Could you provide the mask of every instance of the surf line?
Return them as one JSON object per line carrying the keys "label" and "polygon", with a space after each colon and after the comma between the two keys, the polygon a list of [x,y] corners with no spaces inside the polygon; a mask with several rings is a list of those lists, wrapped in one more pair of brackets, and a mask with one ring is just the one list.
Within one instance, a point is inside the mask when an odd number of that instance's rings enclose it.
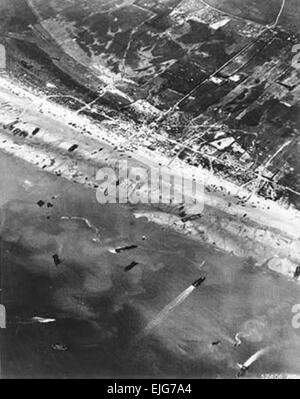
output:
{"label": "surf line", "polygon": [[94,225],[87,219],[83,217],[75,216],[70,217],[68,216],[61,216],[60,220],[78,220],[84,222],[85,225],[90,229],[98,236],[97,241],[100,241],[99,235],[100,237],[100,232],[98,228]]}

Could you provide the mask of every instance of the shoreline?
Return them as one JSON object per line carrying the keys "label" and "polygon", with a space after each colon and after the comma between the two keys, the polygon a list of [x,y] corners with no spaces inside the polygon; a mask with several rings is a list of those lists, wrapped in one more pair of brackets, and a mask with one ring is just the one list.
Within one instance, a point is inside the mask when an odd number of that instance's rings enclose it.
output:
{"label": "shoreline", "polygon": [[[0,132],[0,150],[33,164],[38,168],[92,188],[97,188],[96,173],[101,166],[110,166],[114,168],[120,160],[130,159],[135,166],[159,168],[163,174],[171,170],[173,175],[183,175],[200,183],[205,187],[205,192],[201,200],[205,205],[202,217],[195,221],[183,222],[172,207],[160,206],[145,207],[143,216],[154,222],[196,239],[210,243],[218,248],[241,256],[252,257],[260,264],[265,264],[268,260],[273,259],[269,268],[291,277],[300,263],[300,243],[298,231],[300,220],[300,212],[291,207],[287,209],[269,200],[253,195],[249,201],[245,201],[250,192],[230,182],[226,181],[201,168],[196,168],[176,159],[172,166],[168,167],[169,158],[163,154],[140,147],[136,142],[131,143],[121,135],[122,126],[109,128],[108,122],[100,125],[92,122],[85,116],[79,115],[67,108],[40,98],[9,81],[0,77],[0,98],[1,104],[6,101],[21,111],[15,114],[15,109],[6,111],[4,116],[0,114],[2,128]],[[28,134],[25,138],[14,135],[13,130],[20,127]],[[74,154],[67,150],[74,143],[78,143],[79,147]],[[20,117],[10,131],[7,126],[16,119],[16,114]],[[38,126],[40,130],[34,137],[31,132]],[[132,141],[137,132],[133,132]],[[101,145],[101,150],[96,150]],[[130,150],[133,144],[134,150]]]}

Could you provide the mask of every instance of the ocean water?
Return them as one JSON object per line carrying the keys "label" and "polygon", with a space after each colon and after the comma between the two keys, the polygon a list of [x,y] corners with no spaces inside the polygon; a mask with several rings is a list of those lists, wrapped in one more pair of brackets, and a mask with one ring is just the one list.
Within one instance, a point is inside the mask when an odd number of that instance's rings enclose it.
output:
{"label": "ocean water", "polygon": [[[95,192],[33,168],[27,164],[1,153],[0,162],[1,290],[1,302],[7,309],[7,328],[1,331],[2,358],[1,371],[4,377],[112,377],[131,376],[217,378],[234,377],[237,371],[236,364],[243,363],[259,349],[270,346],[270,350],[252,365],[248,377],[271,373],[300,373],[300,334],[291,326],[292,306],[299,301],[299,285],[267,270],[255,268],[245,260],[219,251],[212,246],[193,241],[141,219],[134,219],[130,207],[97,204]],[[173,307],[174,302],[201,274],[206,276],[205,282]],[[135,243],[138,248],[114,254],[110,249]],[[33,317],[56,319],[50,323],[31,322]],[[134,260],[139,263],[127,273],[123,269]],[[242,344],[234,348],[235,337],[239,331]],[[172,310],[156,323],[157,318],[166,309]],[[150,323],[151,327],[147,334],[137,339]],[[62,263],[56,265],[53,258],[56,253]],[[36,204],[39,200],[45,201],[42,207]]]}

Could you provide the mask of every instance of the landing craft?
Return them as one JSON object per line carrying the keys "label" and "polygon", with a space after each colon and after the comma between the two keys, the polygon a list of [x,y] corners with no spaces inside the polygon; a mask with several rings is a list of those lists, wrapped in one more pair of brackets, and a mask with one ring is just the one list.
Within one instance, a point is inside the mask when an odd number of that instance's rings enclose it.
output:
{"label": "landing craft", "polygon": [[196,288],[198,287],[205,281],[206,277],[201,277],[195,281],[192,285]]}
{"label": "landing craft", "polygon": [[182,222],[192,221],[197,219],[201,217],[203,215],[201,214],[195,214],[193,215],[185,215],[181,218]]}
{"label": "landing craft", "polygon": [[108,251],[115,254],[115,253],[119,253],[129,250],[138,248],[138,246],[136,245],[129,245],[127,246],[115,248],[108,248]]}
{"label": "landing craft", "polygon": [[121,252],[137,248],[139,246],[135,245],[127,245],[129,246],[119,247],[121,248],[116,248],[115,251],[117,253],[121,253]]}
{"label": "landing craft", "polygon": [[238,378],[243,377],[248,370],[249,369],[249,365],[248,367],[244,365],[242,365],[238,363],[238,366],[240,369],[237,374],[237,376]]}
{"label": "landing craft", "polygon": [[55,322],[57,320],[54,318],[46,318],[35,316],[34,318],[33,316],[31,320],[34,322],[43,323],[45,323],[43,324]]}
{"label": "landing craft", "polygon": [[247,371],[248,371],[249,367],[270,349],[271,348],[268,347],[261,349],[251,356],[244,364],[239,364],[238,362],[238,366],[240,369],[237,375],[238,378],[244,376]]}
{"label": "landing craft", "polygon": [[138,265],[138,262],[132,261],[134,262],[131,262],[128,266],[127,265],[124,269],[126,272],[131,270],[132,269],[137,265]]}

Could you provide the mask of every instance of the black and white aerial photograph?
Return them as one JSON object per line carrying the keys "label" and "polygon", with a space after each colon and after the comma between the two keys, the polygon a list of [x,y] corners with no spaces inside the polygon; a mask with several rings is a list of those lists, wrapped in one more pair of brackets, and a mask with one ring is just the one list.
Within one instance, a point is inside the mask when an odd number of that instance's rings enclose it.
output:
{"label": "black and white aerial photograph", "polygon": [[183,381],[208,380],[300,379],[300,0],[0,0],[0,379],[94,379],[115,381],[106,388],[106,397],[142,397],[146,386],[130,384],[130,380],[173,380],[172,386],[152,384],[152,396],[191,397],[193,385]]}

